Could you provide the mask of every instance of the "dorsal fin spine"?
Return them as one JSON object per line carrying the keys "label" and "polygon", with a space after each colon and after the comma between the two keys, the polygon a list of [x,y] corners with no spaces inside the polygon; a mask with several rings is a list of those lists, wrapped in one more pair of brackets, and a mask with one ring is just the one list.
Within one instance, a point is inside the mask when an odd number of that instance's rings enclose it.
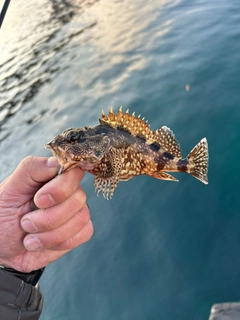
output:
{"label": "dorsal fin spine", "polygon": [[115,116],[111,107],[108,116],[106,116],[103,112],[102,117],[100,121],[101,124],[107,124],[113,127],[114,128],[120,127],[128,130],[131,134],[135,136],[137,135],[141,135],[146,138],[146,140],[152,139],[154,135],[149,126],[144,120],[144,117],[142,120],[140,115],[136,118],[134,112],[131,116],[128,109],[125,113],[122,113],[122,109],[121,106]]}

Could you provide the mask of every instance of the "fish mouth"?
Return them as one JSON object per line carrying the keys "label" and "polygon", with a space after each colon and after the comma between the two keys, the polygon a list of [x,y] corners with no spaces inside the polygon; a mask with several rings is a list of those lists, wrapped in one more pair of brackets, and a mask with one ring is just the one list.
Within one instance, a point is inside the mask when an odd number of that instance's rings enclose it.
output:
{"label": "fish mouth", "polygon": [[53,155],[53,156],[57,158],[60,165],[61,166],[59,170],[58,174],[60,174],[69,170],[77,166],[79,166],[82,170],[86,170],[87,171],[91,170],[99,163],[101,159],[98,159],[92,152],[86,155],[76,155],[69,151],[70,150],[65,150],[59,146],[56,146],[51,143],[45,144],[45,148],[50,149]]}
{"label": "fish mouth", "polygon": [[77,162],[72,160],[68,155],[67,157],[66,151],[59,147],[54,146],[51,142],[50,143],[43,145],[48,149],[52,151],[53,156],[57,158],[60,165],[60,170],[59,168],[58,174],[60,174],[76,166],[77,164]]}

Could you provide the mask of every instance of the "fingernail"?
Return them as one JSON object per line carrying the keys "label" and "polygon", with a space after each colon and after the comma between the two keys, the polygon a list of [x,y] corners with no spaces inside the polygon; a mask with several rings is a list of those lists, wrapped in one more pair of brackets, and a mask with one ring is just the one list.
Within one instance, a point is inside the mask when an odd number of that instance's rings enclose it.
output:
{"label": "fingernail", "polygon": [[48,158],[46,162],[46,166],[50,168],[59,167],[59,163],[56,157],[52,157]]}
{"label": "fingernail", "polygon": [[40,250],[42,246],[41,243],[38,238],[35,237],[31,237],[24,241],[24,245],[28,251],[38,251]]}
{"label": "fingernail", "polygon": [[40,195],[37,199],[37,206],[41,208],[47,208],[53,205],[54,203],[54,201],[51,195],[47,194],[42,194],[44,195]]}
{"label": "fingernail", "polygon": [[38,231],[37,230],[34,224],[29,220],[26,219],[22,221],[21,224],[21,225],[24,230],[25,231],[30,233],[34,232]]}

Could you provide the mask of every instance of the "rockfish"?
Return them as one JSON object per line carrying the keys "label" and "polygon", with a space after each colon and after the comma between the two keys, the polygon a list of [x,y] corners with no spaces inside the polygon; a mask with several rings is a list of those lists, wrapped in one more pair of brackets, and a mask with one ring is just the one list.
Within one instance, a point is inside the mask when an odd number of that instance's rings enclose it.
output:
{"label": "rockfish", "polygon": [[208,184],[208,146],[206,138],[203,138],[192,150],[186,158],[182,158],[180,146],[173,133],[168,127],[164,126],[154,132],[143,118],[135,117],[134,112],[131,116],[127,110],[124,114],[121,107],[115,115],[111,107],[108,117],[102,111],[102,118],[99,120],[100,124],[94,127],[86,126],[83,128],[71,128],[64,130],[62,134],[58,135],[51,141],[44,146],[51,150],[53,154],[58,160],[61,166],[59,174],[77,166],[84,170],[89,172],[95,176],[94,183],[97,194],[101,191],[105,198],[111,198],[119,181],[126,181],[136,176],[143,174],[151,176],[158,179],[164,180],[179,181],[166,172],[185,172],[190,174],[205,184]]}

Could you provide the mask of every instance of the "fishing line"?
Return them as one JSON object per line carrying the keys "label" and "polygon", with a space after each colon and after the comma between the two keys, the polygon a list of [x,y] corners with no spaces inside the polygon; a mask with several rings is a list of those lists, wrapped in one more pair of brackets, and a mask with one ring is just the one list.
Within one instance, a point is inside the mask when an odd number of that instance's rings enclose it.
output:
{"label": "fishing line", "polygon": [[10,1],[11,0],[5,0],[3,7],[0,14],[0,28],[1,28],[3,21],[9,5]]}

